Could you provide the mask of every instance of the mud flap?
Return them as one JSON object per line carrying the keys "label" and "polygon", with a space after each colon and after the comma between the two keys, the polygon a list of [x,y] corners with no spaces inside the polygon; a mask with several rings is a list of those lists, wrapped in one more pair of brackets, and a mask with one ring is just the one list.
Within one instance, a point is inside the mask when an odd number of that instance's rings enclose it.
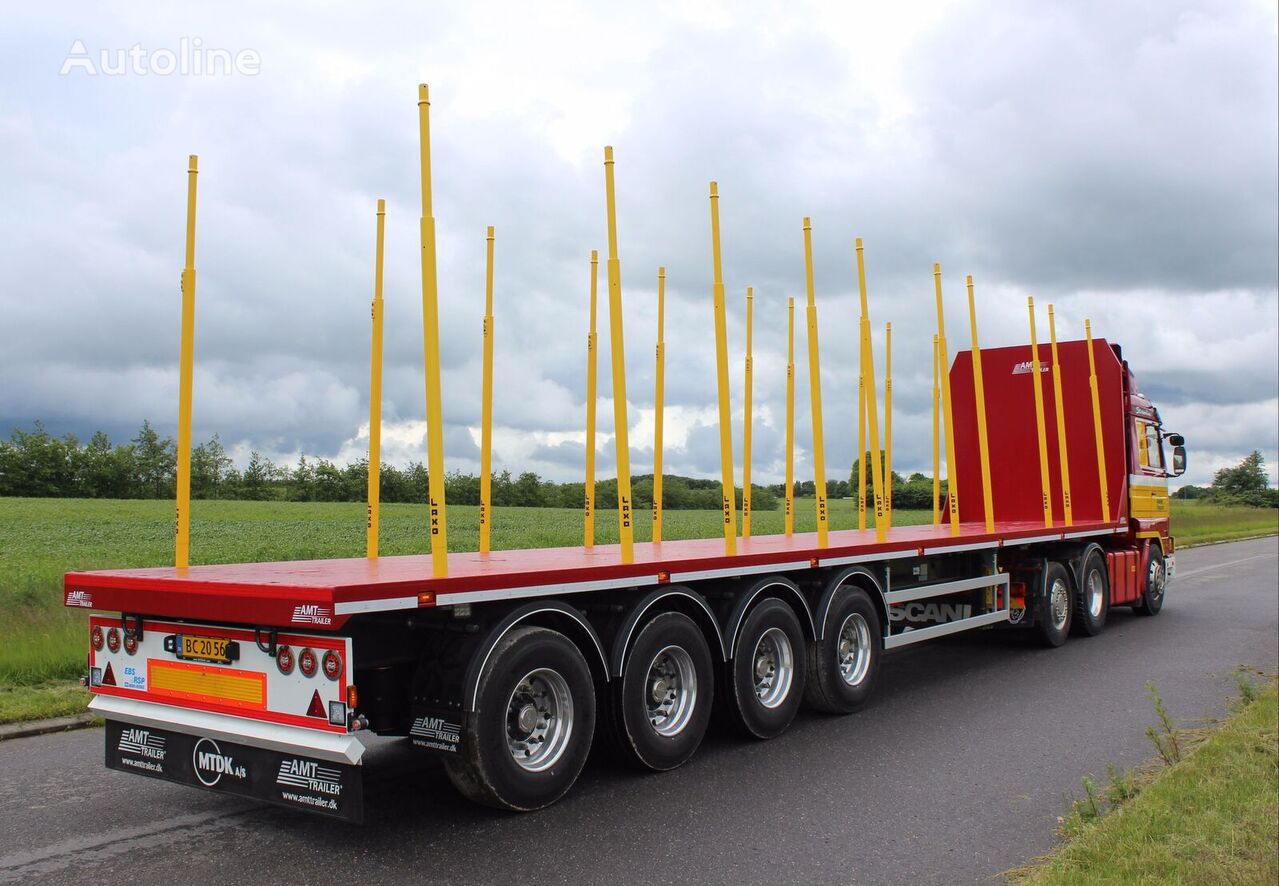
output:
{"label": "mud flap", "polygon": [[363,823],[362,772],[360,766],[239,744],[203,736],[108,720],[105,731],[105,761],[108,768],[157,778],[212,791],[234,795],[358,823]]}

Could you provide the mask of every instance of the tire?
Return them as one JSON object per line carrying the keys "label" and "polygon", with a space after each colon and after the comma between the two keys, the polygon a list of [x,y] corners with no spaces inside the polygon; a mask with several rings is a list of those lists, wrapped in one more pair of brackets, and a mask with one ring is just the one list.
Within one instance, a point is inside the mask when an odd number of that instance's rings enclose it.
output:
{"label": "tire", "polygon": [[1072,629],[1077,635],[1096,636],[1104,629],[1110,605],[1110,596],[1108,572],[1106,559],[1100,550],[1093,549],[1083,563],[1081,586],[1075,597],[1075,606]]}
{"label": "tire", "polygon": [[786,730],[793,720],[803,699],[806,680],[807,643],[800,623],[791,607],[781,600],[771,597],[762,601],[747,614],[738,633],[734,658],[727,670],[730,682],[727,692],[732,720],[747,735],[760,739],[774,738]]}
{"label": "tire", "polygon": [[676,768],[692,757],[702,742],[711,716],[714,693],[714,666],[709,647],[700,629],[691,618],[679,612],[665,612],[648,621],[636,636],[627,657],[621,681],[615,684],[614,713],[618,742],[625,757],[633,765],[655,771],[665,771]]}
{"label": "tire", "polygon": [[822,639],[809,645],[805,696],[810,706],[820,711],[836,714],[849,714],[864,706],[873,693],[883,652],[883,630],[880,615],[869,594],[859,587],[847,585],[837,590],[827,611],[821,630]]}
{"label": "tire", "polygon": [[1046,647],[1058,647],[1065,643],[1070,633],[1073,612],[1075,608],[1074,599],[1075,595],[1072,588],[1068,571],[1064,565],[1055,561],[1046,561],[1044,575],[1043,593],[1040,597],[1037,628],[1041,640]]}
{"label": "tire", "polygon": [[455,787],[466,797],[481,804],[512,811],[530,811],[548,806],[570,790],[586,761],[591,746],[595,722],[595,687],[589,667],[580,650],[564,635],[546,628],[520,627],[512,630],[495,645],[479,677],[477,710],[465,718],[462,755],[445,759],[446,770]]}
{"label": "tire", "polygon": [[1161,549],[1152,543],[1149,549],[1145,585],[1142,595],[1134,605],[1134,611],[1141,615],[1150,616],[1156,615],[1162,610],[1166,588],[1166,577],[1164,559]]}

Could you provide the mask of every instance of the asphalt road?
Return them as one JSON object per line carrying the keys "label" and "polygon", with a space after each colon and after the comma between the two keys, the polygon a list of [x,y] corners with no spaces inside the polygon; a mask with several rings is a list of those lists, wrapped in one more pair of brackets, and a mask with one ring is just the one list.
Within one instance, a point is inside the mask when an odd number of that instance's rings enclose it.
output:
{"label": "asphalt road", "polygon": [[674,773],[644,776],[593,760],[570,797],[546,811],[522,816],[490,812],[459,800],[436,763],[393,741],[370,749],[366,790],[367,825],[349,826],[103,768],[102,732],[90,730],[0,743],[0,880],[37,878],[61,882],[250,882],[261,883],[445,881],[562,882],[711,881],[965,882],[986,880],[1053,847],[1056,822],[1084,774],[1103,775],[1107,762],[1129,767],[1153,755],[1143,729],[1153,718],[1143,683],[1154,679],[1179,724],[1224,713],[1238,664],[1274,671],[1279,657],[1279,541],[1271,538],[1183,551],[1163,613],[1152,620],[1117,610],[1103,635],[1043,651],[1018,638],[978,636],[907,649],[888,658],[875,702],[856,716],[836,718],[804,713],[784,737],[762,744],[713,733],[692,762]]}

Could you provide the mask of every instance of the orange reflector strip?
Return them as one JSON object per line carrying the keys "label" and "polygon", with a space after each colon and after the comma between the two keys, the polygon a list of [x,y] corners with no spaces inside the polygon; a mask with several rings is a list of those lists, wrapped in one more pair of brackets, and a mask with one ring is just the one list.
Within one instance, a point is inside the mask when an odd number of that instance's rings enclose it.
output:
{"label": "orange reflector strip", "polygon": [[152,661],[148,661],[148,688],[152,694],[250,709],[266,710],[266,674],[259,672],[241,672],[215,666],[181,662]]}

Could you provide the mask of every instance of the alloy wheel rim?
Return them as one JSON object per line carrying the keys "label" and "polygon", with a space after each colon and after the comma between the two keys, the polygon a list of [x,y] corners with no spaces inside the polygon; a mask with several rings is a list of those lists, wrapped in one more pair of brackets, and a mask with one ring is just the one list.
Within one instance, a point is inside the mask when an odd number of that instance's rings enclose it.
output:
{"label": "alloy wheel rim", "polygon": [[762,706],[771,709],[778,707],[789,695],[794,675],[794,653],[789,639],[781,629],[773,627],[765,631],[757,642],[752,661],[754,688],[757,699]]}
{"label": "alloy wheel rim", "polygon": [[851,613],[844,621],[837,636],[837,653],[841,678],[848,686],[857,686],[864,680],[869,670],[873,650],[869,626],[864,616],[859,613]]}
{"label": "alloy wheel rim", "polygon": [[696,707],[698,689],[696,672],[690,653],[680,646],[671,645],[659,650],[650,663],[644,684],[646,711],[649,723],[657,734],[664,737],[674,737],[686,728]]}
{"label": "alloy wheel rim", "polygon": [[508,700],[506,712],[507,749],[516,764],[529,772],[541,772],[551,767],[562,758],[573,730],[574,712],[572,697],[566,679],[551,668],[539,668],[528,673],[517,683]]}

